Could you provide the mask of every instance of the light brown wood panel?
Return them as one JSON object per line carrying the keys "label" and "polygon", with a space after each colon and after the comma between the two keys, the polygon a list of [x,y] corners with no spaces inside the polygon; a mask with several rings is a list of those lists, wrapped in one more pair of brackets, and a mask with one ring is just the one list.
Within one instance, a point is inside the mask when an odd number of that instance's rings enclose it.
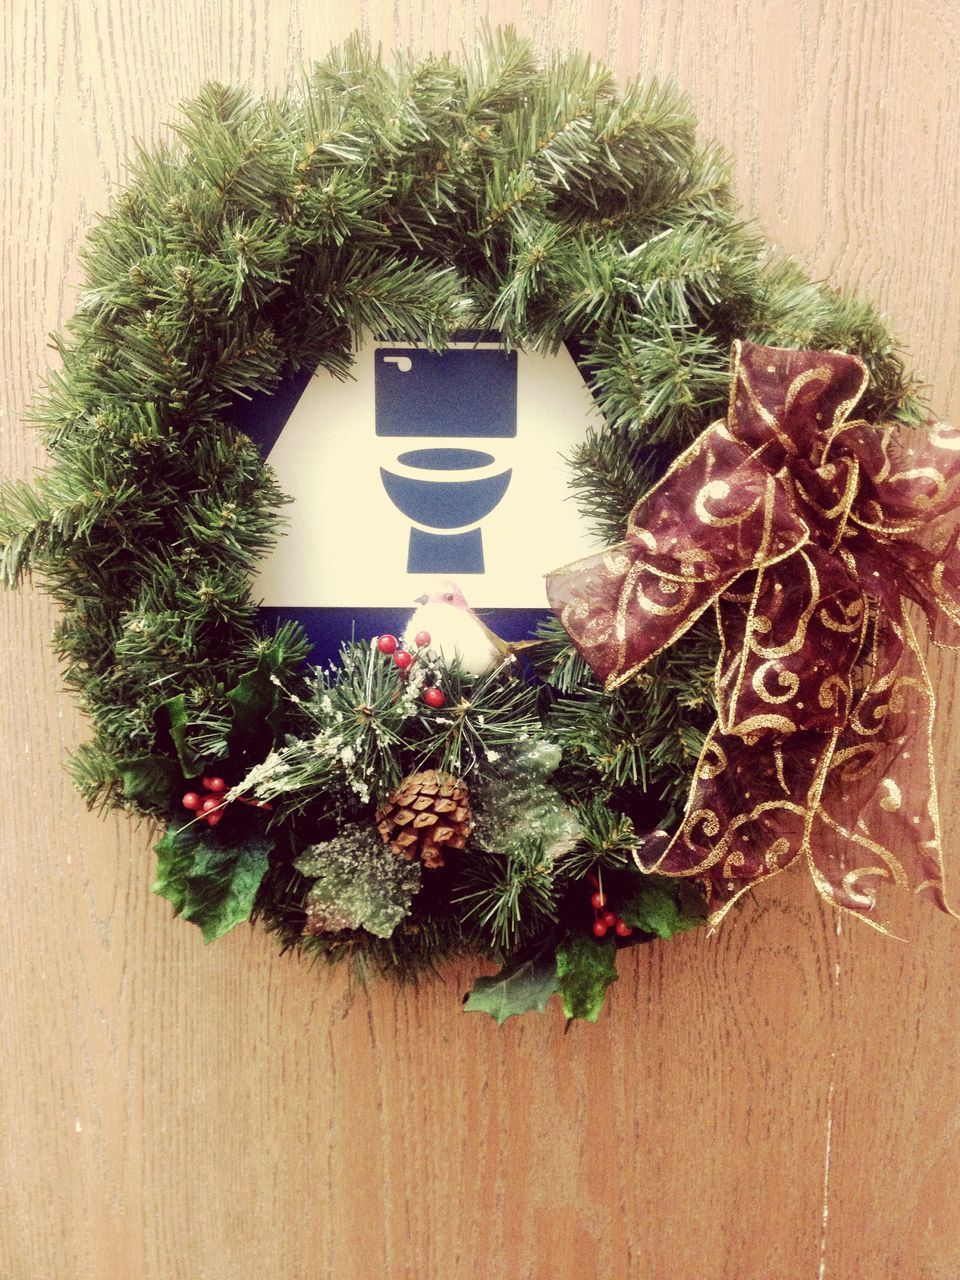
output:
{"label": "light brown wood panel", "polygon": [[[63,754],[86,730],[60,687],[48,643],[53,610],[32,591],[1,599],[0,736],[3,819],[0,840],[0,1187],[0,1273],[8,1280],[316,1280],[617,1277],[667,1280],[953,1280],[960,1274],[960,1113],[957,1078],[960,924],[897,898],[907,942],[889,940],[823,910],[802,874],[778,877],[714,938],[691,936],[631,954],[600,1025],[565,1032],[558,1013],[496,1028],[459,1010],[467,967],[419,990],[352,997],[344,980],[276,956],[270,938],[243,928],[209,949],[151,893],[150,832],[87,814],[62,775]],[[525,0],[521,1],[363,0],[356,6],[268,0],[8,0],[0,9],[0,316],[0,469],[29,476],[38,454],[22,415],[50,354],[45,338],[72,310],[78,244],[121,173],[134,136],[153,140],[179,100],[210,76],[271,90],[356,25],[388,47],[426,51],[473,42],[480,20],[513,21],[547,48],[584,48],[609,61],[621,76],[673,76],[690,91],[704,126],[735,154],[738,191],[775,242],[799,255],[813,272],[855,286],[883,304],[930,385],[937,412],[960,422],[957,375],[960,12],[953,0]],[[936,741],[953,876],[960,880],[956,662],[934,659],[942,706]]]}

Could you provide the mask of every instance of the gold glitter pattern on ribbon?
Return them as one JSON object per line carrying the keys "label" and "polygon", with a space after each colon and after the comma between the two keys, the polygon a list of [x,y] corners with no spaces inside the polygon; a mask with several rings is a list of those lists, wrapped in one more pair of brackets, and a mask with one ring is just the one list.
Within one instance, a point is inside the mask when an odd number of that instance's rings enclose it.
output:
{"label": "gold glitter pattern on ribbon", "polygon": [[844,353],[783,350],[736,342],[727,419],[709,426],[632,510],[624,543],[547,575],[548,600],[582,655],[609,691],[632,678],[652,657],[676,641],[707,608],[714,607],[722,645],[715,683],[717,718],[698,761],[684,817],[675,835],[650,835],[637,856],[642,869],[702,880],[714,923],[756,882],[803,860],[823,898],[875,925],[877,887],[887,881],[929,897],[946,911],[931,736],[934,696],[906,608],[911,600],[924,611],[934,643],[960,646],[960,554],[956,516],[960,501],[960,431],[937,423],[924,433],[893,423],[874,425],[850,417],[867,384],[862,362]]}

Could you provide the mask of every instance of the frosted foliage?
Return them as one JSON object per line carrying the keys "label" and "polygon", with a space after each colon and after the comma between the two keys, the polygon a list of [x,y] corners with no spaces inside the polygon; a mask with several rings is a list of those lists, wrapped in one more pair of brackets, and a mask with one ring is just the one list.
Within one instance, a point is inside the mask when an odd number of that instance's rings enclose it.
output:
{"label": "frosted foliage", "polygon": [[408,863],[382,844],[376,835],[359,826],[348,827],[334,840],[312,846],[294,863],[298,870],[313,881],[307,898],[308,932],[334,932],[346,929],[362,929],[381,938],[389,937],[408,913],[413,898],[420,886],[421,872],[419,863]]}
{"label": "frosted foliage", "polygon": [[542,739],[521,744],[511,758],[503,754],[497,770],[488,780],[484,790],[482,812],[476,813],[474,835],[475,842],[492,852],[507,853],[523,842],[539,843],[546,860],[554,861],[570,850],[582,836],[582,828],[574,813],[564,802],[557,791],[546,780],[560,764],[561,748],[553,741]]}

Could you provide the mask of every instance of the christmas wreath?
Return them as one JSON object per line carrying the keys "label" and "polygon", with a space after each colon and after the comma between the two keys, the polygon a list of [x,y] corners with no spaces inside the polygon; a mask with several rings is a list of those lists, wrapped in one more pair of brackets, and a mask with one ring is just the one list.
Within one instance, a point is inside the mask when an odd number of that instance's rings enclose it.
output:
{"label": "christmas wreath", "polygon": [[[701,925],[757,879],[806,856],[822,894],[869,917],[874,898],[862,872],[937,892],[939,876],[931,797],[921,821],[902,809],[893,755],[925,727],[928,690],[901,597],[942,608],[956,581],[943,520],[953,503],[954,438],[940,431],[937,459],[898,467],[922,410],[886,327],[871,307],[818,284],[768,248],[737,208],[718,148],[698,145],[689,106],[668,87],[634,84],[619,92],[609,71],[578,55],[542,65],[511,31],[486,35],[477,56],[385,63],[356,38],[318,62],[298,86],[275,100],[213,84],[182,109],[171,145],[138,154],[130,181],[89,234],[81,298],[35,416],[51,460],[34,485],[4,483],[0,527],[5,582],[36,569],[62,609],[55,644],[95,734],[72,758],[73,779],[90,805],[118,807],[163,823],[156,890],[211,940],[252,916],[301,952],[405,977],[464,952],[501,962],[500,973],[479,979],[466,1004],[502,1020],[560,995],[567,1016],[596,1019],[620,948]],[[571,490],[612,550],[548,578],[555,616],[525,649],[490,636],[489,660],[470,661],[420,623],[400,636],[345,640],[336,666],[310,667],[304,633],[293,623],[262,629],[250,574],[281,531],[283,494],[231,409],[301,368],[344,378],[363,338],[376,334],[441,351],[458,332],[494,332],[504,346],[547,352],[574,343],[604,418],[569,461]],[[871,827],[873,809],[917,836],[895,869],[888,833]],[[831,865],[816,825],[857,850]],[[458,606],[453,584],[436,603]]]}

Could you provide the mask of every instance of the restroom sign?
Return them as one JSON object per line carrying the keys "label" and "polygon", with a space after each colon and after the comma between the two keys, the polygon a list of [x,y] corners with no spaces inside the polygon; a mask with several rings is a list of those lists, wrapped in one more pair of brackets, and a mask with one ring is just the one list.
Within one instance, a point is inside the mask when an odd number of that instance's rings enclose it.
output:
{"label": "restroom sign", "polygon": [[597,549],[571,496],[566,458],[600,417],[581,373],[565,347],[554,356],[506,350],[496,342],[461,342],[439,353],[405,343],[371,342],[357,352],[350,379],[341,381],[324,371],[292,378],[271,397],[257,397],[237,412],[237,423],[254,438],[292,503],[283,510],[288,524],[276,548],[262,564],[252,590],[267,616],[299,618],[307,627],[320,657],[334,656],[341,640],[398,628],[413,609],[415,599],[440,578],[455,578],[470,603],[506,638],[522,639],[547,612],[544,573]]}

